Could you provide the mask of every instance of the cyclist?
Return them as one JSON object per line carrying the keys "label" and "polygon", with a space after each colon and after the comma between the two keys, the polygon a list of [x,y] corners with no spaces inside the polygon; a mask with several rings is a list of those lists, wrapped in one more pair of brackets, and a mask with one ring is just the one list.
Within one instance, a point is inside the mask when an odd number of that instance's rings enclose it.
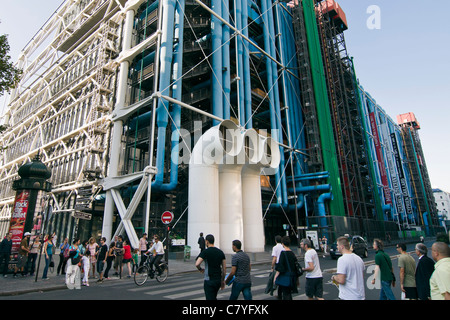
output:
{"label": "cyclist", "polygon": [[150,259],[149,265],[151,270],[153,271],[153,265],[155,265],[157,273],[161,273],[161,269],[160,271],[159,265],[165,253],[162,242],[159,241],[159,236],[155,234],[154,238],[154,242],[152,246],[146,253],[148,255],[153,252],[153,254],[151,258]]}

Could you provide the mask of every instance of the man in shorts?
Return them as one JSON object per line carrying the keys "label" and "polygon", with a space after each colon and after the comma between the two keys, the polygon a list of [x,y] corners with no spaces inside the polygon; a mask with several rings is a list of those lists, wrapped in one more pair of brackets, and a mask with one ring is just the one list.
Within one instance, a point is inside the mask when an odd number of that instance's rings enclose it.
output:
{"label": "man in shorts", "polygon": [[401,290],[405,295],[405,299],[417,300],[418,298],[415,277],[416,267],[416,263],[414,259],[406,251],[406,244],[402,243],[397,245],[397,250],[400,254],[398,260],[398,266],[400,269],[400,280]]}
{"label": "man in shorts", "polygon": [[305,293],[309,300],[313,300],[315,296],[319,300],[323,300],[323,277],[321,269],[317,252],[312,247],[312,242],[308,239],[302,239],[301,244],[301,248],[306,251],[304,258],[305,264],[305,268],[303,269],[306,273],[306,278]]}
{"label": "man in shorts", "polygon": [[17,259],[18,259],[18,261],[14,271],[13,278],[18,277],[17,273],[19,269],[24,277],[27,273],[27,271],[25,267],[27,263],[28,259],[29,247],[29,241],[31,234],[32,233],[26,232],[24,235],[24,237],[21,242]]}
{"label": "man in shorts", "polygon": [[333,275],[331,279],[335,284],[338,284],[339,294],[339,299],[344,300],[365,300],[365,293],[364,272],[365,266],[363,260],[357,255],[353,253],[350,247],[350,243],[348,238],[344,236],[337,239],[337,249],[343,255],[338,259],[337,266],[337,270],[336,275]]}

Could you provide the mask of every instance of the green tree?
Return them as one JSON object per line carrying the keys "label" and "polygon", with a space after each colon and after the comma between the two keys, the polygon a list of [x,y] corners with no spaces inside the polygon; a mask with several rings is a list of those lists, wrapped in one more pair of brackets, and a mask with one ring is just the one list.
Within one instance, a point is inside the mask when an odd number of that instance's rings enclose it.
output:
{"label": "green tree", "polygon": [[0,97],[6,92],[10,93],[10,90],[14,88],[19,81],[22,74],[22,70],[15,68],[12,62],[10,62],[11,57],[9,55],[10,47],[8,41],[7,34],[2,34],[4,35],[0,35]]}

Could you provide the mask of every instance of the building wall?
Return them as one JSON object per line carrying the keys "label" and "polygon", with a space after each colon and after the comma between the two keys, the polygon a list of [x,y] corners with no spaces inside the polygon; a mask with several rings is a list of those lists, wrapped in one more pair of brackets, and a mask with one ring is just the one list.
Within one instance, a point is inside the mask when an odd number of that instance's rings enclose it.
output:
{"label": "building wall", "polygon": [[436,205],[440,222],[444,225],[446,225],[447,231],[448,229],[450,218],[450,193],[447,192],[440,189],[433,189],[433,192]]}
{"label": "building wall", "polygon": [[[59,233],[59,237],[80,235],[84,237],[103,235],[110,238],[119,233],[126,234],[134,245],[142,232],[162,233],[160,215],[167,210],[174,211],[178,226],[172,231],[182,238],[187,236],[188,196],[188,159],[195,142],[201,134],[224,119],[230,119],[245,129],[254,129],[275,139],[279,145],[282,160],[274,175],[262,177],[264,181],[261,191],[267,244],[288,224],[293,239],[300,237],[295,226],[319,226],[318,233],[329,232],[334,238],[351,229],[351,234],[377,230],[371,236],[384,234],[385,230],[396,230],[397,226],[420,225],[412,192],[399,129],[367,93],[352,82],[352,64],[346,61],[345,82],[355,86],[352,107],[357,108],[356,95],[362,96],[363,118],[353,116],[346,119],[362,132],[357,120],[364,121],[369,149],[353,153],[353,165],[359,160],[363,165],[355,167],[351,174],[344,169],[326,172],[319,162],[309,166],[308,152],[320,150],[311,144],[313,139],[327,138],[333,148],[341,133],[335,128],[310,134],[305,123],[312,123],[300,87],[304,74],[299,74],[297,50],[300,44],[293,22],[292,7],[271,0],[253,1],[238,1],[230,3],[216,0],[204,1],[202,6],[194,0],[126,1],[104,0],[66,0],[25,49],[19,63],[24,69],[24,77],[12,96],[4,119],[10,130],[1,135],[0,142],[8,147],[0,156],[0,220],[8,221],[15,194],[10,187],[17,174],[17,169],[40,151],[43,161],[52,171],[53,190],[48,203],[53,207],[52,230]],[[395,136],[404,176],[404,189],[398,186],[401,176],[391,135]],[[341,190],[339,174],[358,178],[353,186]],[[379,154],[375,147],[375,135],[369,121],[373,112],[380,143]],[[77,210],[92,214],[92,220],[80,221],[72,216]],[[333,41],[345,48],[345,42],[340,28]],[[332,118],[332,110],[326,104],[320,120]],[[372,160],[373,178],[365,166],[367,153]],[[331,192],[336,196],[319,203],[319,196]],[[319,64],[323,61],[319,51],[313,59]],[[309,14],[312,22],[315,12],[312,5]],[[410,198],[412,213],[405,210]],[[234,27],[242,31],[234,38]],[[350,198],[336,197],[340,191]],[[329,152],[322,147],[322,159]],[[330,94],[324,85],[323,96]],[[338,159],[337,151],[333,151],[333,159]]]}

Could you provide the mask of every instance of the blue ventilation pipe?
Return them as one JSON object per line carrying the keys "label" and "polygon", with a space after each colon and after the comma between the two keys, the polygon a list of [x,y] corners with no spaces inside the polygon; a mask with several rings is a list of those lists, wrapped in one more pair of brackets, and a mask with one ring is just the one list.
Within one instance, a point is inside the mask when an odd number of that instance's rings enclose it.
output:
{"label": "blue ventilation pipe", "polygon": [[[223,75],[223,89],[224,93],[223,100],[223,119],[230,119],[231,115],[231,105],[230,101],[231,83],[231,78],[230,51],[230,29],[228,25],[224,24],[222,28],[222,40],[223,44],[222,51],[222,55],[223,63],[222,61]],[[222,17],[225,21],[229,23],[229,18],[230,10],[228,5],[228,1],[222,1]]]}
{"label": "blue ventilation pipe", "polygon": [[[223,118],[223,106],[222,87],[223,82],[222,65],[222,47],[221,49],[223,33],[222,32],[222,23],[215,15],[211,14],[211,21],[212,43],[212,66],[213,74],[211,75],[212,85],[212,113],[218,117]],[[222,16],[222,4],[221,0],[211,0],[211,9],[219,15]],[[214,119],[213,122],[213,126],[219,125],[219,121]]]}
{"label": "blue ventilation pipe", "polygon": [[[269,59],[269,68],[272,67],[272,84],[274,84],[273,90],[271,90],[273,93],[274,103],[276,114],[277,127],[279,130],[278,139],[279,143],[283,143],[282,128],[282,118],[281,113],[279,92],[278,81],[278,68],[277,64],[273,61]],[[267,8],[268,19],[269,41],[268,52],[272,57],[276,58],[277,54],[275,44],[276,34],[275,36],[274,19],[272,7],[272,0],[266,0]],[[281,184],[282,190],[283,202],[287,203],[287,192],[286,175],[283,174],[281,177]],[[281,170],[285,171],[285,161],[284,148],[281,148],[281,157],[280,166]]]}
{"label": "blue ventilation pipe", "polygon": [[[277,142],[281,142],[282,138],[279,134],[281,130],[281,124],[280,120],[281,115],[279,111],[279,104],[277,109],[275,103],[277,103],[274,91],[278,90],[272,90],[274,82],[272,63],[272,60],[266,56],[265,60],[266,64],[267,78],[267,88],[269,97],[270,111],[270,123],[272,131],[272,136]],[[271,208],[283,207],[287,206],[287,192],[283,192],[286,190],[285,176],[281,177],[280,171],[284,172],[284,152],[282,147],[280,151],[281,158],[279,170],[275,174],[275,180],[276,182],[280,181],[281,189],[278,185],[276,191],[277,199],[277,203],[271,204]],[[262,17],[264,25],[263,31],[264,37],[264,50],[271,56],[271,40],[269,23],[268,4],[268,0],[262,0],[261,3]],[[277,75],[275,73],[275,81]]]}
{"label": "blue ventilation pipe", "polygon": [[[174,45],[173,36],[175,27],[173,23],[175,15],[176,0],[163,0],[163,14],[164,28],[162,35],[161,46],[161,67],[159,87],[163,95],[169,95],[169,88],[171,80],[171,70],[174,51]],[[171,161],[171,182],[167,184],[163,184],[164,178],[165,148],[166,146],[166,131],[168,123],[168,113],[160,98],[158,107],[156,112],[158,133],[157,144],[157,153],[156,162],[157,172],[155,179],[152,183],[152,187],[157,191],[169,191],[174,189],[178,182],[178,161]],[[176,49],[175,63],[178,65],[176,79],[180,79],[182,72],[182,53],[184,17],[184,0],[178,0],[177,12],[179,19],[177,27],[180,39],[177,44]],[[177,129],[181,123],[181,108],[177,105],[173,105],[172,110],[172,116],[174,121],[172,139],[172,155],[176,152],[178,160],[179,140],[179,133]],[[181,96],[181,78],[174,87],[173,96],[179,99]]]}
{"label": "blue ventilation pipe", "polygon": [[[243,69],[244,71],[242,80],[244,88],[244,100],[245,118],[246,128],[248,129],[253,128],[252,113],[252,100],[250,68],[250,62],[249,45],[247,41],[243,39],[243,57],[242,55],[243,63]],[[248,38],[248,21],[249,13],[248,0],[244,0],[242,3],[242,34]]]}
{"label": "blue ventilation pipe", "polygon": [[317,201],[318,210],[318,214],[320,218],[320,225],[323,229],[323,235],[329,238],[328,235],[328,229],[326,228],[327,224],[326,215],[325,205],[325,201],[332,201],[333,197],[332,192],[327,192],[329,193],[324,193],[320,196],[319,197]]}
{"label": "blue ventilation pipe", "polygon": [[[289,123],[286,121],[286,126],[289,126],[292,147],[303,149],[305,144],[303,139],[298,139],[298,137],[301,133],[299,129],[299,124],[304,122],[298,118],[297,110],[299,107],[296,99],[295,99],[292,85],[293,81],[291,74],[283,70],[282,76],[283,84],[284,102],[286,107],[288,107]],[[284,66],[289,67],[291,61],[292,51],[291,43],[294,40],[290,37],[288,42],[288,37],[291,33],[287,28],[287,20],[291,22],[290,18],[286,18],[283,10],[283,16],[280,12],[280,3],[275,5],[276,11],[277,30],[280,36],[278,39],[281,62]],[[296,175],[300,175],[302,171],[299,161],[295,161],[292,158],[293,163],[294,173]]]}

